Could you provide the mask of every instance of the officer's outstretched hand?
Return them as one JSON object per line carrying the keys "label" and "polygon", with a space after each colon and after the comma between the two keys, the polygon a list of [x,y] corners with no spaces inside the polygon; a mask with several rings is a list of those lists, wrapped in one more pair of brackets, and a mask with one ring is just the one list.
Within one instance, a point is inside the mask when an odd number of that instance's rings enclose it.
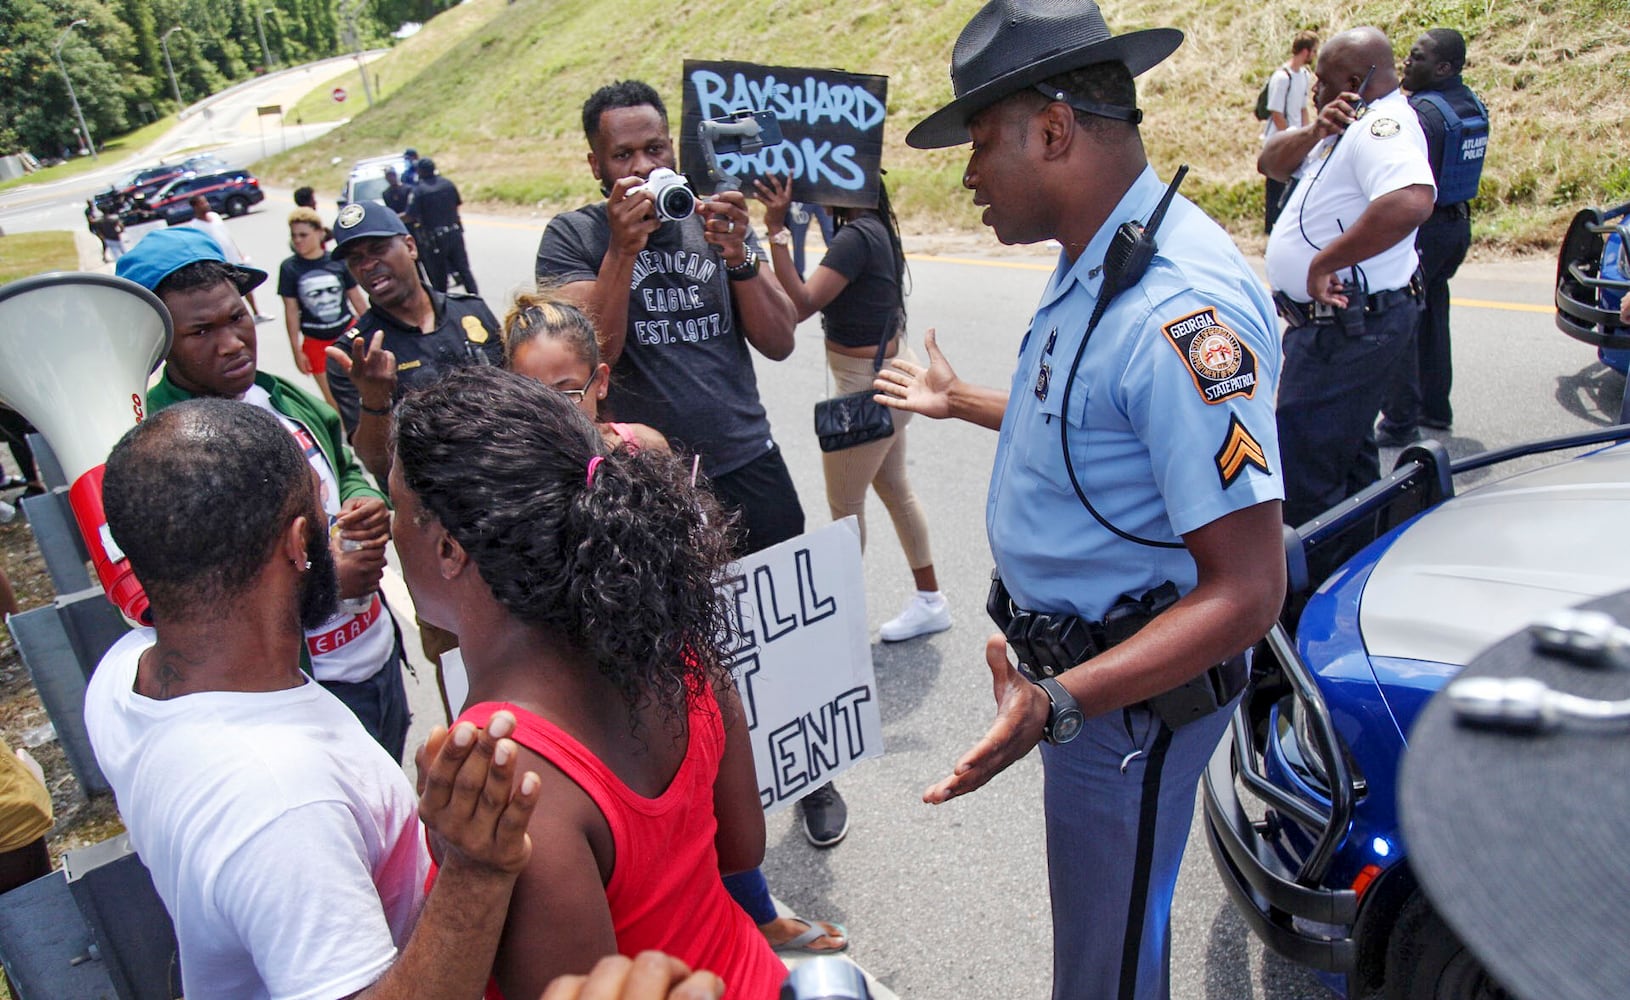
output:
{"label": "officer's outstretched hand", "polygon": [[645,951],[632,960],[620,955],[607,956],[599,961],[587,977],[575,975],[561,976],[551,983],[540,1000],[718,1000],[723,994],[726,985],[714,974],[707,972],[692,973],[682,961],[656,951]]}
{"label": "officer's outstretched hand", "polygon": [[929,360],[927,367],[896,358],[879,371],[874,381],[875,401],[883,405],[920,414],[935,419],[942,419],[951,416],[951,392],[957,383],[958,378],[937,345],[936,331],[930,328],[925,334],[925,347]]}
{"label": "officer's outstretched hand", "polygon": [[336,346],[326,347],[325,353],[329,359],[337,363],[341,370],[348,375],[358,392],[362,405],[375,409],[390,409],[393,400],[396,384],[396,361],[394,353],[383,348],[383,331],[375,331],[366,343],[360,335],[351,340],[351,354]]}
{"label": "officer's outstretched hand", "polygon": [[977,789],[1014,762],[1027,755],[1042,740],[1049,711],[1049,701],[1044,691],[1024,677],[1008,659],[1005,637],[994,632],[987,640],[986,657],[993,679],[993,692],[997,708],[995,720],[983,738],[956,763],[951,776],[925,791],[923,801],[930,804],[939,804]]}

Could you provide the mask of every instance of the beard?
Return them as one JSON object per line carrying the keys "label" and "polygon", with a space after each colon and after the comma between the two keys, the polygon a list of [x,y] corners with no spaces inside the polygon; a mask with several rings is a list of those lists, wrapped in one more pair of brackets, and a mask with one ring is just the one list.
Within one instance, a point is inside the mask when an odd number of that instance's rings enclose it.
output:
{"label": "beard", "polygon": [[307,556],[310,561],[310,570],[303,576],[299,599],[300,624],[302,629],[309,631],[317,628],[334,616],[337,610],[339,584],[336,564],[328,542],[326,531],[313,530],[308,541]]}

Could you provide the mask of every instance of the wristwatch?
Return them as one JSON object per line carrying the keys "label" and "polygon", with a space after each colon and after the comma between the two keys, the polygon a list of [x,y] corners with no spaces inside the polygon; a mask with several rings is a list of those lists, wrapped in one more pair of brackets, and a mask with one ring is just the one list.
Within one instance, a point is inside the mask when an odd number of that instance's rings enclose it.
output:
{"label": "wristwatch", "polygon": [[782,246],[791,246],[792,240],[790,230],[785,228],[770,234],[769,240],[772,244]]}
{"label": "wristwatch", "polygon": [[1035,682],[1046,694],[1049,700],[1049,712],[1043,734],[1044,740],[1055,745],[1063,745],[1072,741],[1080,732],[1084,724],[1084,716],[1072,695],[1055,679],[1048,677]]}
{"label": "wristwatch", "polygon": [[755,278],[758,274],[760,263],[758,255],[752,245],[744,244],[745,255],[743,261],[736,265],[727,265],[725,269],[728,278],[732,281],[743,281]]}

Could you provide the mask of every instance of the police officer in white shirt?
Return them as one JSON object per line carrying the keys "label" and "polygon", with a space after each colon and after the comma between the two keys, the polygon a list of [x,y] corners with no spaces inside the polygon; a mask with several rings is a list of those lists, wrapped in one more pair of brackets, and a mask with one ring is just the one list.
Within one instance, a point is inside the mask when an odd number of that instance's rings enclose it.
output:
{"label": "police officer in white shirt", "polygon": [[1315,100],[1321,112],[1312,125],[1276,134],[1265,144],[1257,165],[1265,176],[1296,180],[1267,247],[1267,269],[1276,304],[1287,323],[1277,415],[1286,491],[1284,518],[1291,525],[1305,522],[1379,478],[1379,461],[1373,426],[1398,357],[1411,346],[1422,305],[1415,246],[1415,230],[1433,211],[1435,188],[1419,121],[1400,91],[1390,43],[1380,30],[1365,26],[1336,34],[1323,48],[1317,61]]}

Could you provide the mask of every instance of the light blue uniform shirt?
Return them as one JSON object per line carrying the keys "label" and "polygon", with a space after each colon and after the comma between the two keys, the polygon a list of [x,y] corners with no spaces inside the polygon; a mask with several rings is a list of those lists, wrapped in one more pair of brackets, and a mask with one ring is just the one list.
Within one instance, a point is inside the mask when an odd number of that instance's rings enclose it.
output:
{"label": "light blue uniform shirt", "polygon": [[[1147,539],[1170,542],[1229,513],[1282,497],[1274,408],[1281,358],[1277,320],[1268,294],[1224,231],[1179,195],[1155,236],[1160,250],[1141,282],[1116,296],[1092,336],[1071,393],[1069,444],[1077,477],[1097,511],[1122,531]],[[1125,220],[1147,221],[1165,188],[1151,169],[1144,170],[1074,265],[1062,254],[1022,344],[996,451],[987,504],[987,531],[998,568],[1017,606],[1034,611],[1069,612],[1099,620],[1123,592],[1136,597],[1170,579],[1185,594],[1196,582],[1196,566],[1186,550],[1156,548],[1121,539],[1100,525],[1077,499],[1065,469],[1060,437],[1066,378],[1102,286],[1101,265],[1116,227]],[[1044,365],[1048,371],[1045,399],[1039,390]]]}

